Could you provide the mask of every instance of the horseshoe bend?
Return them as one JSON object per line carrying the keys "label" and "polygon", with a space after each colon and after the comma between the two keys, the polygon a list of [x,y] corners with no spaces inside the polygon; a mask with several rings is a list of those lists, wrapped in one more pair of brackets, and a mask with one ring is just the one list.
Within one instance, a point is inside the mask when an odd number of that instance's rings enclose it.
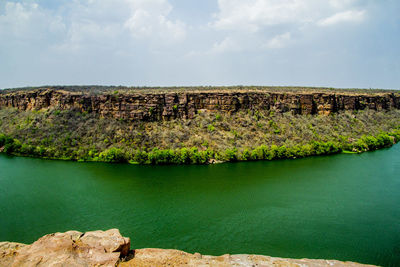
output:
{"label": "horseshoe bend", "polygon": [[[0,266],[169,266],[365,266],[356,262],[396,267],[400,259],[397,252],[398,188],[399,145],[394,146],[400,139],[400,94],[394,90],[269,87],[231,87],[143,88],[84,86],[48,86],[37,88],[6,89],[0,91],[0,202],[0,235],[2,240],[21,242],[0,242]],[[133,240],[122,236],[117,229],[105,231],[87,231],[91,229],[106,229],[116,227]]]}
{"label": "horseshoe bend", "polygon": [[204,1],[152,0],[75,0],[71,1],[1,0],[0,8],[0,267],[67,266],[118,266],[122,267],[213,266],[286,267],[375,266],[400,267],[400,53],[400,1],[327,0],[208,0]]}

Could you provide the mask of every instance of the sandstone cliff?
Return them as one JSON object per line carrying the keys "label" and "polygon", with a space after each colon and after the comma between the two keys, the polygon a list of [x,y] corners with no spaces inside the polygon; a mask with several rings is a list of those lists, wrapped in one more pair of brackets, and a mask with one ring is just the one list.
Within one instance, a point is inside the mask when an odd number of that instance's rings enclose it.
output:
{"label": "sandstone cliff", "polygon": [[263,90],[242,92],[244,91],[204,91],[192,92],[188,91],[166,92],[157,93],[153,92],[128,91],[111,93],[93,94],[52,89],[38,89],[27,91],[16,91],[4,92],[0,94],[0,108],[12,107],[21,110],[32,110],[55,109],[61,110],[74,109],[84,112],[94,112],[103,117],[110,117],[118,119],[152,121],[179,118],[193,118],[196,113],[203,111],[232,113],[233,112],[248,110],[254,111],[261,110],[272,110],[276,112],[291,112],[295,114],[328,114],[344,110],[360,110],[368,108],[374,110],[400,109],[400,95],[392,92],[363,94],[359,93],[347,93],[340,91],[331,93],[314,91],[309,93],[305,92],[270,92]]}
{"label": "sandstone cliff", "polygon": [[112,229],[107,231],[98,231],[82,233],[75,231],[71,231],[64,233],[58,233],[46,235],[30,245],[7,242],[0,242],[0,266],[110,266],[133,267],[153,267],[176,266],[213,266],[217,267],[228,266],[286,266],[295,267],[314,266],[318,267],[323,266],[332,266],[336,267],[347,266],[357,267],[372,265],[364,265],[352,262],[344,262],[333,260],[287,259],[256,255],[224,255],[219,257],[202,255],[198,253],[192,254],[177,250],[155,249],[142,249],[130,250],[130,239],[121,236],[117,229]]}

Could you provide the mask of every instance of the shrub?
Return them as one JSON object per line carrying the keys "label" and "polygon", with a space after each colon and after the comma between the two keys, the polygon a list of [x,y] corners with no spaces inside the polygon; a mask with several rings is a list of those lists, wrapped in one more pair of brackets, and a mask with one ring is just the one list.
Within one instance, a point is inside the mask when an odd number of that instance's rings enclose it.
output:
{"label": "shrub", "polygon": [[196,164],[200,164],[202,160],[201,159],[201,154],[199,152],[197,147],[192,147],[190,150],[190,159],[191,163]]}
{"label": "shrub", "polygon": [[34,153],[39,156],[44,157],[46,156],[46,148],[43,146],[38,146],[34,149]]}
{"label": "shrub", "polygon": [[147,162],[148,160],[148,154],[144,151],[139,150],[134,153],[133,160],[138,163],[143,164]]}
{"label": "shrub", "polygon": [[99,154],[99,160],[107,162],[127,162],[127,159],[125,154],[121,149],[114,147],[113,147],[104,151]]}
{"label": "shrub", "polygon": [[268,154],[266,159],[270,160],[278,158],[278,151],[279,149],[277,145],[272,145],[270,148],[270,150]]}
{"label": "shrub", "polygon": [[400,139],[400,129],[396,129],[392,131],[387,134],[395,138],[395,142],[398,142]]}
{"label": "shrub", "polygon": [[287,153],[286,145],[285,147],[284,145],[279,147],[278,147],[276,155],[277,158],[280,159],[288,158]]}
{"label": "shrub", "polygon": [[8,144],[12,144],[14,141],[14,139],[10,137],[3,134],[0,134],[0,147],[1,147]]}
{"label": "shrub", "polygon": [[238,160],[237,153],[237,149],[235,148],[233,149],[226,149],[224,152],[224,159],[227,161],[236,161]]}
{"label": "shrub", "polygon": [[8,143],[4,145],[3,152],[5,152],[5,153],[10,155],[11,154],[14,152],[14,148],[13,143]]}
{"label": "shrub", "polygon": [[244,149],[241,155],[240,160],[247,161],[251,160],[252,158],[250,151],[248,149]]}
{"label": "shrub", "polygon": [[34,152],[34,147],[30,145],[24,144],[22,144],[22,145],[19,152],[24,155],[32,155]]}
{"label": "shrub", "polygon": [[164,150],[159,150],[158,148],[154,148],[151,152],[148,153],[148,158],[150,163],[153,164],[170,164],[175,162],[175,153],[171,150],[170,149]]}
{"label": "shrub", "polygon": [[255,160],[259,160],[268,159],[268,148],[264,145],[262,145],[254,149],[251,153],[251,159]]}
{"label": "shrub", "polygon": [[191,163],[190,152],[187,148],[183,148],[177,152],[177,163],[180,164],[189,164]]}

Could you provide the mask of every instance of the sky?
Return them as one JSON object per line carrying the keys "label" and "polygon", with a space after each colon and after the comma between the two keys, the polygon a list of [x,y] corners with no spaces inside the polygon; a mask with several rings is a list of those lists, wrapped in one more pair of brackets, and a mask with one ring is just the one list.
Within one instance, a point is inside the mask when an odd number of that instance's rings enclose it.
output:
{"label": "sky", "polygon": [[300,86],[317,86],[347,88],[377,88],[400,89],[400,1],[396,0],[28,0],[24,1],[0,0],[0,88],[49,85],[116,85],[139,86],[254,85]]}

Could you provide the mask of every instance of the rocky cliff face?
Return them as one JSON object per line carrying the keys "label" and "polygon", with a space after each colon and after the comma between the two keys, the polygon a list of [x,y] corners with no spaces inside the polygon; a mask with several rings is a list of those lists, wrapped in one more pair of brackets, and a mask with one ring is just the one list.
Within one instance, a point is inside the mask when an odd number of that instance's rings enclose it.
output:
{"label": "rocky cliff face", "polygon": [[355,94],[337,93],[302,93],[284,92],[280,93],[263,91],[245,92],[198,92],[154,93],[125,93],[113,94],[109,93],[101,94],[89,94],[50,89],[42,89],[38,90],[13,92],[0,94],[0,108],[12,107],[21,110],[31,110],[54,109],[62,110],[71,109],[76,109],[82,112],[94,112],[104,117],[110,117],[120,119],[150,121],[180,118],[191,119],[197,113],[203,111],[232,113],[242,111],[272,110],[276,112],[291,112],[295,114],[328,114],[344,110],[360,110],[368,108],[378,110],[400,109],[400,95],[391,93]]}
{"label": "rocky cliff face", "polygon": [[7,242],[0,242],[0,266],[106,266],[139,267],[194,266],[212,266],[216,267],[239,266],[278,266],[297,267],[312,266],[319,267],[323,266],[338,267],[349,266],[353,267],[370,266],[351,262],[344,262],[333,260],[287,259],[256,255],[225,255],[217,257],[213,256],[202,255],[198,253],[192,254],[177,250],[155,249],[144,249],[130,250],[130,242],[129,238],[122,237],[117,229],[105,231],[98,231],[82,233],[75,231],[71,231],[64,233],[58,233],[46,235],[30,245]]}

